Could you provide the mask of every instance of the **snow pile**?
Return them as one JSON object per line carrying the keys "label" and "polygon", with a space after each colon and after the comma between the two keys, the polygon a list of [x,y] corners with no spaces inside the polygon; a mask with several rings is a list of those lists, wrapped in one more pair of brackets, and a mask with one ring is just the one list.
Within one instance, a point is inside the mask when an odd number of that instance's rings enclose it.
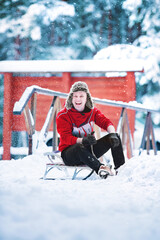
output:
{"label": "snow pile", "polygon": [[94,59],[119,59],[124,60],[135,59],[140,60],[140,58],[143,62],[144,68],[144,73],[143,75],[138,73],[136,73],[137,78],[135,79],[140,82],[141,86],[142,85],[149,82],[152,79],[153,82],[159,81],[159,79],[157,76],[160,70],[157,58],[157,48],[152,47],[148,48],[137,47],[137,46],[126,44],[116,44],[100,50],[94,57]]}
{"label": "snow pile", "polygon": [[95,174],[92,178],[85,181],[77,180],[65,180],[45,181],[40,179],[44,173],[46,160],[42,156],[32,155],[19,160],[4,161],[0,161],[0,194],[1,198],[0,205],[0,239],[7,240],[19,240],[28,239],[48,240],[52,239],[65,240],[103,239],[101,240],[111,239],[115,240],[142,239],[149,240],[151,239],[158,240],[160,236],[160,231],[159,224],[160,218],[159,214],[160,208],[160,188],[159,184],[160,180],[160,161],[159,156],[146,156],[144,155],[127,160],[126,164],[121,167],[117,176],[110,177],[106,180],[101,180]]}

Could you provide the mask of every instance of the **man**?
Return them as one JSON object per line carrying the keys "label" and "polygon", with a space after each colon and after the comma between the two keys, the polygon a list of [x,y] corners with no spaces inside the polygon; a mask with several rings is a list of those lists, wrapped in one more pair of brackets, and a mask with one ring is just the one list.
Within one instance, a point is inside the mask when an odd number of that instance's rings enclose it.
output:
{"label": "man", "polygon": [[[114,175],[110,168],[101,163],[98,159],[110,149],[111,149],[114,164],[116,169],[125,163],[124,155],[123,153],[121,141],[119,135],[115,131],[115,129],[111,121],[102,114],[101,111],[94,107],[93,104],[92,98],[87,85],[85,82],[77,82],[72,85],[66,103],[65,108],[60,111],[57,116],[57,129],[60,136],[60,140],[59,149],[61,153],[62,158],[65,164],[69,166],[80,165],[87,165],[97,173],[101,178],[105,178],[109,175]],[[96,124],[101,128],[107,131],[108,133],[107,135],[97,140],[96,139],[93,132],[94,124]]]}

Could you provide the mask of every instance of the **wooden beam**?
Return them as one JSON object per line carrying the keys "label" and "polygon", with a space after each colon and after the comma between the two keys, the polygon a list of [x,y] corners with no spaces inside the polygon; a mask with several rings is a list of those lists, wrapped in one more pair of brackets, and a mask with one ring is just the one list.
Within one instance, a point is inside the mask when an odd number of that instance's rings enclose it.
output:
{"label": "wooden beam", "polygon": [[5,73],[4,76],[4,104],[3,127],[3,160],[10,160],[11,157],[10,152],[11,143],[12,131],[12,125],[13,115],[12,110],[13,112],[12,94],[12,74],[10,73]]}
{"label": "wooden beam", "polygon": [[117,132],[122,136],[122,145],[123,147],[126,146],[127,151],[127,155],[129,159],[130,158],[133,157],[133,153],[132,140],[131,132],[130,128],[129,123],[127,112],[127,109],[123,108],[122,107],[122,111],[121,114],[117,128]]}
{"label": "wooden beam", "polygon": [[64,84],[64,88],[65,92],[69,92],[71,85],[71,73],[69,72],[63,72],[62,75],[62,80]]}
{"label": "wooden beam", "polygon": [[31,113],[33,117],[34,121],[34,126],[33,127],[35,132],[36,117],[36,113],[37,101],[37,95],[38,94],[34,93],[31,98]]}
{"label": "wooden beam", "polygon": [[32,154],[32,143],[33,139],[32,141],[32,136],[35,130],[34,127],[35,125],[33,117],[29,108],[27,104],[24,110],[24,114],[26,125],[28,135],[29,147],[29,151],[28,153],[29,155]]}
{"label": "wooden beam", "polygon": [[157,149],[155,139],[153,127],[152,122],[151,116],[151,112],[148,112],[146,118],[145,127],[144,125],[144,130],[143,134],[140,148],[139,152],[139,156],[145,148],[145,139],[146,141],[146,145],[147,153],[148,155],[151,148],[150,140],[151,138],[152,143],[153,151],[154,149],[154,154],[157,155]]}

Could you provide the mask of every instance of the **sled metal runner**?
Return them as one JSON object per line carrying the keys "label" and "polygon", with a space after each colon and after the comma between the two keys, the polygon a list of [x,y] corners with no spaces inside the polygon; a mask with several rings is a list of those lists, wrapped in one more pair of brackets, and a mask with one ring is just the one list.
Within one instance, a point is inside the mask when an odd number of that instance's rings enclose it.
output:
{"label": "sled metal runner", "polygon": [[[93,170],[86,165],[74,166],[67,166],[64,164],[62,159],[58,154],[59,151],[54,151],[56,152],[48,152],[44,153],[44,156],[47,156],[50,161],[50,163],[47,163],[46,166],[45,172],[43,178],[45,180],[50,180],[63,179],[67,179],[69,178],[68,169],[73,169],[73,173],[70,179],[75,180],[76,180],[80,172],[84,171],[82,170],[87,170],[88,174],[87,172],[86,176],[82,177],[81,180],[85,180],[89,178],[94,172],[94,170]],[[55,169],[58,169],[59,171],[63,171],[64,175],[65,173],[65,178],[48,178],[47,176],[50,171]],[[60,162],[55,162],[55,157],[59,158]],[[54,174],[54,171],[52,171],[52,174]]]}

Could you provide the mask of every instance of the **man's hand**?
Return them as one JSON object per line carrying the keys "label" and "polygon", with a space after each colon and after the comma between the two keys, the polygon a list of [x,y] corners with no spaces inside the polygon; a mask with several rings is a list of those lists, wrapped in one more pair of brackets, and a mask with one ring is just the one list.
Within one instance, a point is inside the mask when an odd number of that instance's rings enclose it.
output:
{"label": "man's hand", "polygon": [[92,132],[91,134],[90,134],[85,137],[83,137],[82,142],[83,145],[86,146],[93,145],[97,143],[97,141],[94,135],[93,134]]}
{"label": "man's hand", "polygon": [[118,134],[116,133],[112,133],[108,134],[108,135],[110,143],[113,148],[118,147],[120,143],[118,136]]}

